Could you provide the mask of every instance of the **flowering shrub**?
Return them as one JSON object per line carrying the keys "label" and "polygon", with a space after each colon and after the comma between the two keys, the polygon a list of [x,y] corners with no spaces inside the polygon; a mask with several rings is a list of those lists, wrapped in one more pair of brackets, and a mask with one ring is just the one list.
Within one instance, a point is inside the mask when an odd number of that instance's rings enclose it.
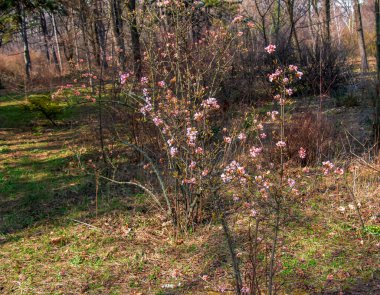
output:
{"label": "flowering shrub", "polygon": [[[292,167],[287,150],[289,143],[285,133],[286,118],[285,107],[296,91],[295,85],[304,75],[296,65],[282,65],[274,59],[274,71],[267,76],[273,90],[274,110],[260,116],[250,109],[228,126],[221,118],[222,102],[214,97],[220,86],[218,82],[231,67],[234,54],[230,49],[232,43],[236,42],[235,51],[239,50],[241,31],[236,32],[245,19],[238,15],[230,25],[222,24],[216,28],[202,32],[201,39],[187,40],[191,20],[187,8],[177,1],[175,10],[168,0],[157,4],[171,12],[158,17],[154,11],[147,11],[145,21],[147,31],[143,55],[143,76],[138,79],[133,71],[119,72],[117,83],[123,99],[135,107],[139,123],[143,123],[145,133],[156,130],[150,134],[157,146],[153,153],[130,142],[144,157],[143,169],[157,176],[158,181],[147,181],[143,184],[128,182],[144,189],[167,211],[176,229],[185,230],[194,226],[213,211],[224,220],[226,211],[234,210],[248,222],[248,238],[250,242],[245,252],[250,256],[244,263],[245,281],[240,278],[238,264],[234,265],[238,292],[248,293],[267,288],[269,295],[273,293],[275,273],[280,269],[277,259],[277,252],[281,223],[286,221],[285,216],[290,216],[290,205],[300,199],[302,188],[302,177],[311,173],[307,166],[301,173]],[[59,96],[69,89],[75,95],[95,103],[95,96],[101,93],[101,87],[88,93],[88,89],[98,77],[89,71],[79,77],[90,81],[79,90],[70,83],[58,90],[55,96]],[[326,160],[314,175],[326,175],[334,171],[337,177],[345,172]],[[152,37],[163,25],[156,22],[171,22],[166,31],[160,33],[160,41]],[[297,149],[300,160],[304,160],[310,151],[300,145]],[[268,45],[264,50],[275,57],[276,45]],[[158,182],[161,189],[161,196],[157,198],[154,188]],[[267,262],[259,262],[258,257],[259,253],[268,257]],[[244,259],[238,258],[230,244],[232,260]],[[227,235],[227,225],[223,223]]]}

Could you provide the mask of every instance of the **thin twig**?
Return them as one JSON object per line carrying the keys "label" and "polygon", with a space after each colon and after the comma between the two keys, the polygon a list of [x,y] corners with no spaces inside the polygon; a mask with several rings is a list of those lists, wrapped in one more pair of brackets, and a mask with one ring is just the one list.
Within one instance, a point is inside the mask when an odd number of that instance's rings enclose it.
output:
{"label": "thin twig", "polygon": [[101,231],[102,231],[102,229],[93,225],[77,220],[76,219],[68,218],[70,220],[86,226],[91,228],[94,229]]}
{"label": "thin twig", "polygon": [[117,184],[132,185],[136,186],[140,188],[150,195],[162,210],[164,210],[159,200],[154,193],[144,186],[138,183],[130,181],[119,181],[100,175],[99,176],[99,177],[107,180]]}

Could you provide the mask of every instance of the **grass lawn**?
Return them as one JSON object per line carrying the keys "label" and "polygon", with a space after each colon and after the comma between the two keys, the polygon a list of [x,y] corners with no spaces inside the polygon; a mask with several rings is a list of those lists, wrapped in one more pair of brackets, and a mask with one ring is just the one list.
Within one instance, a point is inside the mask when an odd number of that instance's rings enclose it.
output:
{"label": "grass lawn", "polygon": [[[174,239],[171,232],[158,212],[153,208],[145,195],[127,188],[117,188],[117,194],[104,183],[100,191],[98,214],[95,214],[95,182],[93,176],[86,174],[76,166],[75,141],[88,131],[85,126],[79,124],[69,127],[64,124],[53,127],[40,115],[29,111],[22,96],[13,95],[0,98],[0,294],[219,294],[219,286],[226,286],[228,292],[232,294],[233,274],[226,244],[220,224],[211,221],[186,237]],[[333,292],[362,289],[371,295],[380,282],[380,225],[374,221],[368,222],[367,235],[361,231],[357,215],[351,211],[340,212],[337,208],[350,202],[349,195],[335,185],[327,183],[324,190],[314,190],[292,209],[298,218],[282,229],[281,235],[284,246],[279,249],[280,260],[282,267],[277,279],[287,294],[339,294]],[[369,182],[363,178],[358,199],[362,204],[362,212],[367,221],[378,208],[380,178],[375,175]],[[243,222],[236,216],[230,226],[238,233]],[[69,112],[60,116],[59,121],[72,120],[76,112]]]}

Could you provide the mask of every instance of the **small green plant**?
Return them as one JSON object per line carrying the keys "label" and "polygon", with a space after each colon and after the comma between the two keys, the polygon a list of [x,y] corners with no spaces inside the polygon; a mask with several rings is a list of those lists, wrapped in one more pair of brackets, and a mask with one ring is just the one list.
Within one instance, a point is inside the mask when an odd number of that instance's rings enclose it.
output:
{"label": "small green plant", "polygon": [[56,102],[52,100],[50,96],[46,95],[42,95],[40,94],[38,95],[31,95],[27,97],[28,105],[29,110],[32,111],[39,112],[55,126],[56,126],[55,120],[59,114],[63,112],[63,107],[61,106]]}
{"label": "small green plant", "polygon": [[380,226],[374,225],[369,225],[364,228],[365,233],[380,237]]}

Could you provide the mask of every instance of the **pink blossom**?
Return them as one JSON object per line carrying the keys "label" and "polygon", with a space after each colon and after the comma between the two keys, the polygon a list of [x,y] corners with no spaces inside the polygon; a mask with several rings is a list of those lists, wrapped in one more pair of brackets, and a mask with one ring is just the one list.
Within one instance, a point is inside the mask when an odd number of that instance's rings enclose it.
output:
{"label": "pink blossom", "polygon": [[208,169],[205,169],[203,170],[201,175],[204,177],[208,175],[209,171]]}
{"label": "pink blossom", "polygon": [[266,133],[262,133],[259,135],[261,139],[265,139],[267,137]]}
{"label": "pink blossom", "polygon": [[301,79],[303,75],[303,72],[297,71],[295,75],[297,78]]}
{"label": "pink blossom", "polygon": [[264,188],[269,189],[271,185],[272,184],[268,181],[264,181],[263,183],[263,187],[266,187]]}
{"label": "pink blossom", "polygon": [[293,94],[293,90],[290,88],[286,89],[285,90],[286,94],[290,96]]}
{"label": "pink blossom", "polygon": [[241,37],[244,33],[241,31],[240,30],[237,34],[238,37]]}
{"label": "pink blossom", "polygon": [[247,26],[250,28],[253,28],[255,26],[253,22],[252,21],[248,21],[250,22],[247,22]]}
{"label": "pink blossom", "polygon": [[247,138],[246,134],[242,132],[242,134],[241,132],[238,136],[238,139],[241,141],[245,141]]}
{"label": "pink blossom", "polygon": [[276,144],[276,146],[282,148],[286,146],[286,143],[283,141],[278,141]]}
{"label": "pink blossom", "polygon": [[243,16],[241,15],[236,16],[234,19],[233,19],[231,23],[232,23],[232,24],[241,22],[243,20]]}
{"label": "pink blossom", "polygon": [[218,288],[220,292],[224,293],[227,289],[227,287],[225,286],[219,286]]}
{"label": "pink blossom", "polygon": [[169,5],[170,3],[170,1],[169,0],[165,0],[163,1],[158,1],[157,4],[158,7],[164,7]]}
{"label": "pink blossom", "polygon": [[156,126],[158,126],[162,124],[163,124],[163,120],[160,118],[156,116],[156,117],[153,118],[153,121]]}
{"label": "pink blossom", "polygon": [[290,178],[289,177],[287,181],[289,186],[290,187],[292,188],[293,186],[294,188],[295,182],[296,184],[295,180],[294,180]]}
{"label": "pink blossom", "polygon": [[256,157],[262,152],[262,148],[260,146],[259,148],[254,146],[250,148],[249,152],[251,157],[255,158]]}
{"label": "pink blossom", "polygon": [[146,105],[141,108],[140,107],[140,111],[143,115],[147,115],[145,114],[148,113],[152,110],[152,106],[151,103],[147,103]]}
{"label": "pink blossom", "polygon": [[204,113],[202,112],[198,112],[194,114],[194,120],[197,121],[201,121],[204,117]]}
{"label": "pink blossom", "polygon": [[195,145],[195,143],[198,132],[194,127],[190,127],[188,128],[187,129],[187,136],[188,142],[187,140],[188,145],[194,147]]}
{"label": "pink blossom", "polygon": [[276,119],[276,116],[280,113],[277,111],[274,111],[270,112],[271,119],[274,120]]}
{"label": "pink blossom", "polygon": [[250,214],[252,217],[256,217],[257,215],[257,211],[255,209],[251,209]]}
{"label": "pink blossom", "polygon": [[182,184],[196,184],[196,180],[194,177],[190,179],[184,179],[182,182]]}
{"label": "pink blossom", "polygon": [[167,139],[167,143],[170,147],[171,146],[174,144],[174,139],[169,139],[168,141]]}
{"label": "pink blossom", "polygon": [[140,83],[143,84],[147,84],[149,81],[147,77],[143,77],[140,79]]}
{"label": "pink blossom", "polygon": [[322,166],[327,169],[331,169],[335,166],[334,165],[333,163],[329,161],[324,161],[326,162],[322,162]]}
{"label": "pink blossom", "polygon": [[203,154],[204,152],[202,148],[201,147],[197,147],[195,151],[196,154]]}
{"label": "pink blossom", "polygon": [[209,98],[205,100],[201,103],[201,106],[205,108],[206,109],[219,109],[220,107],[216,99],[217,98]]}
{"label": "pink blossom", "polygon": [[302,147],[301,146],[298,152],[299,156],[301,159],[305,159],[306,157],[306,150]]}
{"label": "pink blossom", "polygon": [[189,163],[189,168],[192,169],[194,169],[196,166],[196,162],[195,161],[191,161],[190,165]]}
{"label": "pink blossom", "polygon": [[344,174],[344,170],[341,168],[336,168],[334,172],[335,174],[339,175],[343,175]]}
{"label": "pink blossom", "polygon": [[280,69],[275,69],[277,70],[273,73],[269,75],[269,81],[272,82],[279,78],[281,76],[282,72],[282,70]]}
{"label": "pink blossom", "polygon": [[175,157],[177,155],[178,151],[179,150],[175,147],[171,147],[170,149],[170,153],[171,157]]}
{"label": "pink blossom", "polygon": [[288,67],[290,71],[294,71],[294,72],[298,71],[298,67],[295,65],[289,65],[289,67]]}
{"label": "pink blossom", "polygon": [[260,122],[257,126],[258,131],[259,130],[263,130],[264,128],[262,124]]}
{"label": "pink blossom", "polygon": [[238,175],[243,176],[245,175],[245,168],[242,166],[238,166],[240,167],[237,167],[236,171]]}
{"label": "pink blossom", "polygon": [[226,143],[230,144],[232,141],[231,137],[224,137],[223,139],[225,143]]}
{"label": "pink blossom", "polygon": [[123,85],[125,84],[130,75],[129,73],[124,73],[120,75],[120,84]]}
{"label": "pink blossom", "polygon": [[289,83],[289,79],[288,78],[284,78],[283,81],[284,84],[288,84]]}
{"label": "pink blossom", "polygon": [[164,88],[166,84],[165,81],[160,81],[157,83],[159,87]]}
{"label": "pink blossom", "polygon": [[334,164],[329,161],[324,161],[326,162],[322,162],[323,170],[323,172],[326,176],[330,171],[330,170],[334,168]]}
{"label": "pink blossom", "polygon": [[268,45],[266,48],[265,46],[265,51],[269,54],[270,54],[274,53],[276,49],[276,45],[273,45],[272,44]]}
{"label": "pink blossom", "polygon": [[224,168],[224,173],[221,174],[222,181],[225,183],[231,182],[232,180],[235,176],[239,177],[239,180],[241,180],[246,177],[245,170],[245,168],[241,166],[238,162],[234,160],[235,161],[231,161],[231,163],[227,165],[225,169]]}

